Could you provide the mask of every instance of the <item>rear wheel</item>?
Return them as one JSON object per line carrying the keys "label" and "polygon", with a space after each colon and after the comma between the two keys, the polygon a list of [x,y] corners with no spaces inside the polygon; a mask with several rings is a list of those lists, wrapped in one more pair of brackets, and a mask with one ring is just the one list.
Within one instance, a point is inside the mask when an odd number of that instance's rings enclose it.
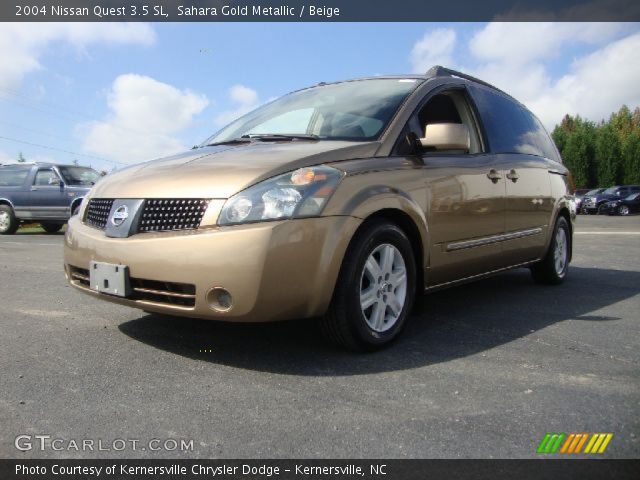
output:
{"label": "rear wheel", "polygon": [[630,210],[628,206],[627,205],[623,205],[621,206],[620,206],[618,211],[620,215],[628,215],[630,214]]}
{"label": "rear wheel", "polygon": [[41,223],[42,228],[44,229],[46,233],[51,234],[59,232],[62,229],[63,225],[62,223],[42,222],[44,223]]}
{"label": "rear wheel", "polygon": [[0,234],[7,235],[14,234],[17,230],[19,226],[19,222],[15,216],[12,208],[8,205],[0,205]]}
{"label": "rear wheel", "polygon": [[569,226],[567,220],[561,216],[556,222],[551,243],[548,252],[542,260],[531,267],[532,276],[536,282],[544,284],[559,284],[563,282],[566,276],[568,269],[571,244],[571,239]]}
{"label": "rear wheel", "polygon": [[330,308],[322,320],[323,333],[331,342],[355,351],[371,351],[382,347],[396,338],[403,328],[412,306],[415,294],[416,268],[412,247],[405,233],[395,225],[386,221],[375,221],[365,227],[354,239],[345,256]]}

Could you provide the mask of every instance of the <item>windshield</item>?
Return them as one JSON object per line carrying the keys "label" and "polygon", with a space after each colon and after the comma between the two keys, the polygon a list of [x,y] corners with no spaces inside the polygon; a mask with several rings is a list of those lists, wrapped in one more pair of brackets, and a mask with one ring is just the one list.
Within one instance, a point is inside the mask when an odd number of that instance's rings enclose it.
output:
{"label": "windshield", "polygon": [[620,187],[611,187],[604,190],[603,194],[614,195],[619,188]]}
{"label": "windshield", "polygon": [[593,189],[586,193],[585,196],[592,196],[597,194],[601,192],[604,189]]}
{"label": "windshield", "polygon": [[85,185],[89,186],[95,184],[101,176],[98,172],[90,168],[84,167],[68,166],[58,167],[65,182],[69,185]]}
{"label": "windshield", "polygon": [[202,146],[233,141],[244,137],[277,135],[310,137],[315,139],[364,141],[377,139],[381,134],[403,101],[422,81],[417,79],[381,79],[383,78],[345,82],[318,86],[288,94],[251,112],[230,124],[205,141]]}

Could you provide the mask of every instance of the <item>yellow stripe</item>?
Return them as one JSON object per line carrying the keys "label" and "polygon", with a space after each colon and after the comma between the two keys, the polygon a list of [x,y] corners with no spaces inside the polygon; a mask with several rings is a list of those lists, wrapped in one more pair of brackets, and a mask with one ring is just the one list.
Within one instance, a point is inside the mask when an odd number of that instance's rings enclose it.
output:
{"label": "yellow stripe", "polygon": [[604,434],[598,434],[598,437],[594,445],[593,445],[591,453],[597,453],[598,450],[601,444],[605,438],[607,436]]}
{"label": "yellow stripe", "polygon": [[606,437],[599,450],[598,453],[602,454],[605,450],[612,438],[613,434],[611,433],[607,434],[606,433]]}
{"label": "yellow stripe", "polygon": [[564,443],[560,451],[560,453],[566,453],[568,447],[573,439],[575,435],[574,433],[570,434]]}
{"label": "yellow stripe", "polygon": [[581,450],[589,435],[589,433],[582,433],[581,436],[582,437],[574,452],[575,453],[577,454],[581,452]]}
{"label": "yellow stripe", "polygon": [[577,444],[580,439],[580,434],[576,434],[574,439],[568,451],[569,454],[574,453],[574,450]]}
{"label": "yellow stripe", "polygon": [[584,452],[585,453],[591,453],[591,451],[592,447],[596,440],[598,436],[597,434],[593,434]]}

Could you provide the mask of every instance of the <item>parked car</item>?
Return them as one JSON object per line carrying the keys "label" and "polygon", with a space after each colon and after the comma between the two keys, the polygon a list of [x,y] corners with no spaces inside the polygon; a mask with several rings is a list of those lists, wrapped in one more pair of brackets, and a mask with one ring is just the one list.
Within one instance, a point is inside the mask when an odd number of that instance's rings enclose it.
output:
{"label": "parked car", "polygon": [[326,337],[353,350],[372,350],[395,339],[407,321],[416,293],[447,287],[517,267],[530,267],[536,282],[560,284],[567,274],[572,251],[573,219],[568,174],[552,141],[540,122],[523,105],[491,85],[459,72],[436,66],[425,75],[385,76],[317,85],[288,94],[257,109],[223,128],[195,150],[118,171],[101,181],[83,201],[80,214],[70,219],[63,258],[70,285],[94,297],[152,312],[239,322],[259,322],[320,316]]}
{"label": "parked car", "polygon": [[593,195],[605,189],[577,189],[574,193],[576,213],[579,214],[581,210],[582,202],[585,196],[589,195]]}
{"label": "parked car", "polygon": [[610,201],[622,199],[633,193],[640,192],[640,185],[624,185],[622,186],[614,186],[606,189],[601,192],[594,195],[585,195],[582,204],[582,209],[583,213],[592,214],[601,213],[605,213],[604,210],[600,212],[601,207],[606,203]]}
{"label": "parked car", "polygon": [[606,213],[610,215],[628,215],[640,211],[640,193],[634,193],[623,199],[615,200],[606,203],[601,206],[600,211],[602,213]]}
{"label": "parked car", "polygon": [[73,213],[77,211],[83,198],[100,177],[97,171],[90,168],[80,166],[45,163],[20,163],[0,166],[0,234],[14,234],[22,222],[39,222],[47,233],[54,233],[60,230]]}

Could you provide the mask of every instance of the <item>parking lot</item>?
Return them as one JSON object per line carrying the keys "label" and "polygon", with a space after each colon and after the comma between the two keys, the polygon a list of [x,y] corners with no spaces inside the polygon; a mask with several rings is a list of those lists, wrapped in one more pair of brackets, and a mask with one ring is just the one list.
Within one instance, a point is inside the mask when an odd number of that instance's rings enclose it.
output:
{"label": "parking lot", "polygon": [[[62,235],[22,234],[0,237],[1,313],[0,457],[28,458],[247,457],[282,458],[353,457],[376,458],[536,457],[536,447],[546,432],[613,432],[605,457],[639,457],[640,445],[640,217],[579,216],[572,263],[567,283],[556,288],[534,285],[527,270],[514,271],[475,283],[421,297],[403,337],[388,349],[371,355],[350,354],[325,346],[314,323],[301,321],[267,325],[237,325],[163,317],[95,300],[67,287],[62,270]],[[102,439],[110,446],[113,439],[193,439],[192,451],[134,451],[16,450],[13,439],[22,433],[69,440]]]}

